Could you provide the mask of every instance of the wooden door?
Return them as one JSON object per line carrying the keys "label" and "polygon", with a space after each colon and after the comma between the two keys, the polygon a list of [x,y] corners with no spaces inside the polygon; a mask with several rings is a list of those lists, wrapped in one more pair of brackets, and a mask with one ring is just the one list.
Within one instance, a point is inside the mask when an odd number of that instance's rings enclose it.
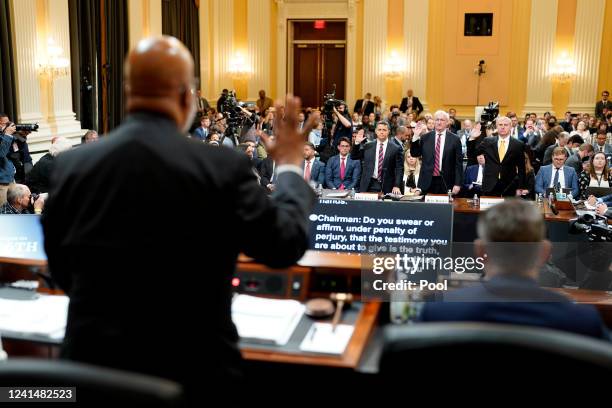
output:
{"label": "wooden door", "polygon": [[345,48],[343,44],[294,44],[294,64],[293,86],[294,94],[302,99],[302,107],[318,107],[322,105],[324,95],[332,91],[334,83],[336,87],[336,99],[344,99],[345,91]]}

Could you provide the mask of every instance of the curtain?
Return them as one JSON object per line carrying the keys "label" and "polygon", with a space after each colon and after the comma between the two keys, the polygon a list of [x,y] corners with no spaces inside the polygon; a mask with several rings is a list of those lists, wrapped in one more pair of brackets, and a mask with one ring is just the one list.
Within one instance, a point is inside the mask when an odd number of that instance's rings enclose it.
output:
{"label": "curtain", "polygon": [[105,38],[105,47],[101,48],[106,50],[106,54],[103,58],[102,72],[102,76],[104,83],[106,99],[106,114],[104,130],[106,132],[118,126],[121,122],[125,113],[125,100],[124,93],[123,72],[124,62],[129,50],[129,40],[128,36],[129,24],[127,6],[127,0],[101,0],[104,2]]}
{"label": "curtain", "polygon": [[13,47],[11,35],[10,2],[1,0],[0,5],[0,112],[6,113],[12,121],[17,121],[16,91],[15,88],[15,78],[13,68]]}
{"label": "curtain", "polygon": [[175,37],[182,41],[191,52],[193,56],[195,65],[194,66],[196,77],[199,77],[200,69],[200,60],[199,19],[198,8],[199,2],[196,0],[162,0],[162,31],[164,35],[170,35]]}

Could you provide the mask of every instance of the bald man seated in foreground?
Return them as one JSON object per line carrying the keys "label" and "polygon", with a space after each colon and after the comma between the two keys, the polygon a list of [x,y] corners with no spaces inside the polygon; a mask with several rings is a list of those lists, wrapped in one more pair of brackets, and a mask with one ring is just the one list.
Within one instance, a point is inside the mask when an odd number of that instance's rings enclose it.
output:
{"label": "bald man seated in foreground", "polygon": [[277,164],[276,191],[269,198],[258,184],[247,156],[226,148],[212,147],[185,137],[196,111],[194,92],[194,63],[191,55],[182,43],[170,36],[142,40],[129,54],[125,68],[125,86],[128,116],[122,125],[98,143],[85,145],[58,157],[43,223],[50,273],[70,298],[68,321],[62,352],[64,358],[146,373],[172,379],[184,384],[190,400],[211,398],[225,387],[236,387],[241,378],[241,356],[237,345],[238,335],[231,318],[231,283],[238,254],[242,252],[259,262],[274,267],[286,267],[295,263],[307,249],[307,220],[316,196],[301,175],[303,141],[315,122],[316,116],[304,127],[303,134],[297,131],[298,99],[288,97],[284,119],[275,123],[276,137],[269,151]]}
{"label": "bald man seated in foreground", "polygon": [[510,199],[489,209],[481,214],[477,224],[479,238],[475,242],[475,257],[483,257],[486,253],[485,264],[486,280],[478,285],[445,293],[443,301],[426,303],[419,319],[423,321],[464,321],[498,323],[545,327],[605,339],[610,339],[597,310],[591,306],[574,304],[566,297],[539,287],[536,280],[540,268],[550,256],[551,244],[545,237],[545,227],[543,218],[534,203],[515,199]]}

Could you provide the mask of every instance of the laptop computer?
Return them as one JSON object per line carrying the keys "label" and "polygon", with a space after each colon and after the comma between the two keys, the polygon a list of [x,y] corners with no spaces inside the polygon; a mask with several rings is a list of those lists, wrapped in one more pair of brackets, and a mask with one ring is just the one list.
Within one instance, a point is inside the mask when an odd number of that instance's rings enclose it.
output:
{"label": "laptop computer", "polygon": [[588,196],[592,195],[596,197],[600,197],[612,194],[612,188],[608,187],[588,187],[587,190],[587,196]]}

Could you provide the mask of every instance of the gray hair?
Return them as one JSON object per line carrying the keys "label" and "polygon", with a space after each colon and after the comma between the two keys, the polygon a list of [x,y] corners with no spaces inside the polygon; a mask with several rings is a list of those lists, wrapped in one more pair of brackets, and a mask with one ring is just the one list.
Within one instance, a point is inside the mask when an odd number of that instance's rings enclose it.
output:
{"label": "gray hair", "polygon": [[7,194],[7,199],[8,203],[12,205],[16,203],[17,201],[21,199],[27,194],[28,190],[28,186],[21,184],[14,184],[8,187]]}
{"label": "gray hair", "polygon": [[49,153],[54,157],[65,151],[69,150],[73,147],[71,143],[67,138],[63,137],[58,137],[55,141],[50,147],[49,149]]}
{"label": "gray hair", "polygon": [[377,128],[379,125],[383,125],[383,126],[387,127],[388,130],[390,130],[390,126],[388,122],[386,121],[379,121],[376,125]]}
{"label": "gray hair", "polygon": [[448,121],[450,120],[450,116],[449,115],[446,111],[441,110],[437,110],[439,111],[436,111],[433,117],[435,118],[439,116],[443,116],[444,117],[446,121]]}
{"label": "gray hair", "polygon": [[497,118],[497,123],[499,123],[503,121],[511,124],[512,122],[511,118],[510,118],[506,116],[501,116]]}

